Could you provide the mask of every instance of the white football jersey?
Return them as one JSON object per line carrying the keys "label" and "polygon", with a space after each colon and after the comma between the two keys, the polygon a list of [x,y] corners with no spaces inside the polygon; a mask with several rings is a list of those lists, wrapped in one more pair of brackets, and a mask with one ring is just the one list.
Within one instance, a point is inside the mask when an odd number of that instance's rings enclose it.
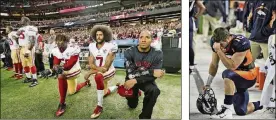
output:
{"label": "white football jersey", "polygon": [[[61,64],[63,64],[67,62],[70,58],[72,56],[78,55],[79,57],[80,49],[78,46],[68,45],[68,46],[64,52],[62,54],[60,51],[58,47],[57,46],[52,50],[53,56],[57,57],[60,61],[61,59]],[[78,60],[74,66],[69,70],[65,73],[67,74],[69,74],[76,73],[78,70],[79,72],[77,73],[80,73],[81,67],[79,62],[79,58]]]}
{"label": "white football jersey", "polygon": [[16,40],[12,37],[18,37],[16,33],[18,32],[13,31],[12,32],[8,34],[8,39],[11,51],[12,50],[20,48],[19,47],[19,46],[16,42]]}
{"label": "white football jersey", "polygon": [[[271,99],[275,99],[275,86],[274,88],[275,83],[275,69],[276,59],[275,52],[276,48],[275,39],[275,35],[271,35],[269,39],[268,46],[269,52],[269,56],[266,61],[265,66],[266,77],[264,85],[262,92],[261,99],[261,105],[263,105],[265,107],[274,107],[275,109],[275,102],[271,101]],[[274,84],[270,84],[273,82]]]}
{"label": "white football jersey", "polygon": [[[106,57],[107,59],[108,54],[113,52],[114,53],[118,51],[118,47],[116,43],[106,42],[105,42],[103,46],[99,49],[96,47],[96,43],[90,43],[89,47],[90,55],[91,53],[94,57],[95,61],[95,65],[99,67],[101,67],[105,65]],[[109,69],[114,68],[113,63],[112,63]]]}
{"label": "white football jersey", "polygon": [[38,28],[34,26],[29,26],[31,25],[27,26],[26,26],[19,29],[18,31],[20,31],[19,40],[19,45],[22,46],[26,46],[28,45],[30,41],[29,41],[30,39],[29,38],[33,36],[33,37],[37,38],[36,37],[38,33]]}

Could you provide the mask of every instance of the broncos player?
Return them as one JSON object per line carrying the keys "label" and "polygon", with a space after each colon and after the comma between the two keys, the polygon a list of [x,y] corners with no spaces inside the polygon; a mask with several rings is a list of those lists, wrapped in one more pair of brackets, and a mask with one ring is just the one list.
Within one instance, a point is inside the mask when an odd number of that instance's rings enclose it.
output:
{"label": "broncos player", "polygon": [[22,71],[22,67],[20,62],[19,53],[18,37],[16,34],[18,32],[14,31],[13,32],[13,28],[9,26],[6,29],[7,34],[8,32],[8,37],[10,45],[11,52],[11,56],[13,63],[15,71],[15,74],[12,76],[13,78],[16,77],[16,79],[20,79],[23,78]]}
{"label": "broncos player", "polygon": [[[38,32],[38,28],[34,26],[31,26],[30,23],[31,22],[29,18],[27,17],[22,17],[21,20],[22,25],[23,23],[23,27],[19,28],[17,32],[17,34],[19,37],[19,46],[21,47],[20,50],[20,57],[24,71],[26,75],[26,79],[22,82],[26,83],[31,82],[33,83],[28,87],[32,87],[38,85],[36,71],[36,67],[34,63],[34,57],[35,47],[33,47],[35,43],[37,36]],[[31,75],[30,73],[31,70]],[[32,73],[32,78],[31,76]]]}
{"label": "broncos player", "polygon": [[53,69],[59,74],[58,77],[58,86],[60,98],[60,103],[56,112],[56,116],[60,116],[65,112],[66,106],[65,100],[67,91],[68,89],[69,94],[74,94],[80,90],[82,88],[88,84],[87,81],[77,84],[77,79],[79,75],[81,72],[81,68],[79,62],[79,58],[80,48],[77,46],[73,45],[69,45],[69,39],[64,35],[57,35],[56,38],[56,43],[57,45],[52,51],[54,58],[54,65]]}
{"label": "broncos player", "polygon": [[255,84],[256,80],[258,74],[253,61],[252,54],[250,50],[250,41],[242,35],[237,35],[229,34],[229,31],[225,28],[217,28],[214,32],[211,41],[211,45],[213,52],[212,57],[212,61],[209,68],[209,76],[207,82],[206,87],[210,87],[211,82],[216,74],[218,69],[220,59],[224,65],[227,69],[223,71],[222,76],[224,83],[224,87],[225,94],[224,105],[222,105],[222,109],[216,114],[211,116],[214,118],[222,118],[227,119],[232,118],[232,112],[230,108],[233,103],[235,111],[237,115],[245,115],[253,112],[257,110],[262,109],[262,106],[260,106],[260,101],[254,102],[249,102],[249,94],[247,89],[251,87]]}
{"label": "broncos player", "polygon": [[108,95],[113,92],[119,87],[116,86],[108,87],[108,81],[112,79],[115,74],[115,69],[113,65],[113,61],[115,57],[115,53],[116,53],[118,49],[117,44],[109,42],[112,40],[112,32],[110,28],[106,26],[102,25],[97,25],[93,27],[91,31],[91,35],[96,42],[89,45],[89,49],[90,53],[89,62],[91,70],[85,75],[85,79],[89,81],[89,77],[93,74],[94,75],[94,79],[97,85],[97,95],[98,103],[92,115],[91,114],[91,118],[95,118],[99,117],[103,110],[103,97]]}

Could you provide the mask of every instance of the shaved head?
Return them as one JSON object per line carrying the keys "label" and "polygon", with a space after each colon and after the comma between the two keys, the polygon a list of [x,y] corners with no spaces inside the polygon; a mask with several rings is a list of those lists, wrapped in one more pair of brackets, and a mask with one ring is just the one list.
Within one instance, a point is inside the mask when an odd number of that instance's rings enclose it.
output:
{"label": "shaved head", "polygon": [[14,30],[13,29],[11,26],[7,26],[6,29],[6,33],[9,33]]}
{"label": "shaved head", "polygon": [[152,37],[150,36],[152,36],[150,31],[148,30],[142,30],[139,36],[139,48],[145,50],[149,49],[150,47],[150,45],[152,41]]}
{"label": "shaved head", "polygon": [[142,30],[139,36],[145,35],[150,36],[151,39],[151,32],[148,30]]}

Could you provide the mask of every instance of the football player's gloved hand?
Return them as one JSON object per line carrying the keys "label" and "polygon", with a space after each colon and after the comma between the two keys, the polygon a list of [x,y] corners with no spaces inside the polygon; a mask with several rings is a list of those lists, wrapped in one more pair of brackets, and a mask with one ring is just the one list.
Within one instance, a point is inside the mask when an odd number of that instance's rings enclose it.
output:
{"label": "football player's gloved hand", "polygon": [[55,66],[54,69],[57,74],[62,74],[63,72],[63,67],[59,66]]}

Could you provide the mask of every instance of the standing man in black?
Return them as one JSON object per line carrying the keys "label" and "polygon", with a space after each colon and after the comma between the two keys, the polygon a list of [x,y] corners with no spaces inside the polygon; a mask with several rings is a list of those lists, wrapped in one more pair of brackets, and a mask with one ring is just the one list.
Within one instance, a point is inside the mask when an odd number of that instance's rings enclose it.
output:
{"label": "standing man in black", "polygon": [[[190,1],[189,4],[189,62],[190,66],[189,70],[190,74],[192,71],[191,67],[193,67],[195,65],[194,62],[195,53],[194,52],[193,44],[194,28],[193,30],[194,26],[194,22],[198,19],[197,18],[202,15],[206,8],[205,7],[202,3],[201,1],[197,0],[193,1]],[[195,9],[198,8],[199,8],[199,10],[196,14]]]}
{"label": "standing man in black", "polygon": [[157,50],[149,45],[152,43],[152,36],[149,31],[145,30],[140,33],[139,40],[139,45],[137,46],[132,47],[126,50],[124,53],[126,64],[125,62],[126,68],[126,81],[124,84],[125,89],[129,90],[130,89],[134,90],[133,91],[133,97],[126,97],[128,106],[131,108],[136,108],[138,104],[138,96],[139,89],[143,91],[144,91],[145,96],[143,102],[143,107],[142,112],[139,116],[139,119],[151,119],[153,108],[155,104],[160,93],[160,91],[155,82],[155,79],[163,76],[165,72],[162,69],[161,71],[163,59],[163,54],[161,50]]}

